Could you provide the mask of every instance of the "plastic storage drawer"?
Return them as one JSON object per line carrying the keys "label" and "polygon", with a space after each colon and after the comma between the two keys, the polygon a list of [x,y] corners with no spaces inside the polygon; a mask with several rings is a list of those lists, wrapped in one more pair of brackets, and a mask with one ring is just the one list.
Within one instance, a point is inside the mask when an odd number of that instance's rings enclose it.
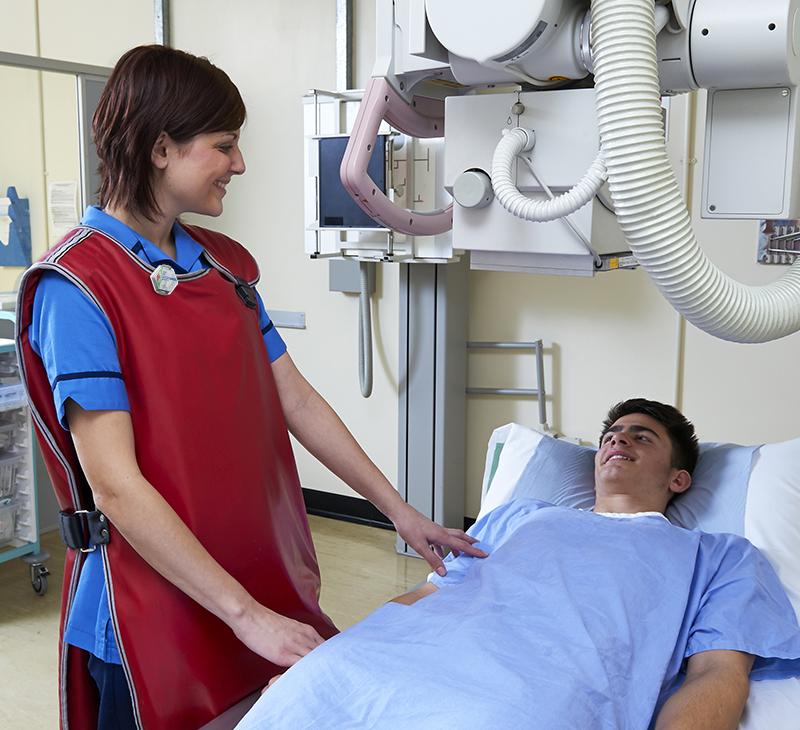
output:
{"label": "plastic storage drawer", "polygon": [[15,444],[18,427],[15,423],[9,423],[4,425],[0,424],[0,453],[11,451]]}
{"label": "plastic storage drawer", "polygon": [[0,458],[0,503],[4,500],[14,496],[16,489],[16,480],[18,468],[21,458],[20,456],[11,456],[13,457]]}
{"label": "plastic storage drawer", "polygon": [[6,385],[0,385],[0,410],[7,410],[13,408],[18,408],[27,404],[26,396],[23,383]]}
{"label": "plastic storage drawer", "polygon": [[0,507],[0,547],[14,539],[17,506],[12,503]]}

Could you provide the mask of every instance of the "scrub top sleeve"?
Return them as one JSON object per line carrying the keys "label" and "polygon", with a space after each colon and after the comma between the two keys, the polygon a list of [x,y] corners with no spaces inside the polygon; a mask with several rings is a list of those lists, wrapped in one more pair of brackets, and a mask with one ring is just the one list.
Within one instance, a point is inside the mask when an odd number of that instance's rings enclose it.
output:
{"label": "scrub top sleeve", "polygon": [[287,351],[286,345],[267,313],[262,298],[256,290],[259,318],[259,325],[267,350],[270,362],[274,362],[276,360]]}
{"label": "scrub top sleeve", "polygon": [[800,632],[794,610],[773,568],[762,554],[745,539],[731,535],[705,535],[706,546],[711,538],[716,538],[716,545],[711,548],[717,555],[709,561],[709,565],[718,565],[706,588],[690,632],[685,657],[707,650],[734,650],[751,654],[756,657],[751,674],[752,679],[776,679],[800,675]]}
{"label": "scrub top sleeve", "polygon": [[515,500],[502,504],[485,515],[468,529],[466,533],[478,540],[475,546],[490,554],[488,558],[476,558],[463,553],[456,557],[451,553],[443,560],[448,573],[444,577],[432,572],[428,577],[428,581],[439,587],[460,583],[476,561],[491,560],[491,553],[503,543],[525,519],[532,509],[538,509],[538,505],[532,500]]}
{"label": "scrub top sleeve", "polygon": [[57,272],[49,271],[43,274],[36,289],[29,338],[32,348],[42,359],[54,396],[54,402],[62,428],[68,429],[64,409],[67,398],[71,398],[85,410],[131,410],[118,357],[114,333],[109,321],[100,309],[77,286]]}

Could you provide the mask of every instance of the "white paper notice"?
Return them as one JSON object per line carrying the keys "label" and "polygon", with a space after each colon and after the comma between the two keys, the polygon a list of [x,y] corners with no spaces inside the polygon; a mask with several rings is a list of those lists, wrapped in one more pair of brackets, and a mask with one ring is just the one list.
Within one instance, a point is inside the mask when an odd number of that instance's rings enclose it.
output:
{"label": "white paper notice", "polygon": [[76,181],[67,181],[65,182],[50,182],[48,189],[48,210],[50,226],[51,243],[55,243],[68,231],[78,225],[77,208],[77,194],[78,186]]}

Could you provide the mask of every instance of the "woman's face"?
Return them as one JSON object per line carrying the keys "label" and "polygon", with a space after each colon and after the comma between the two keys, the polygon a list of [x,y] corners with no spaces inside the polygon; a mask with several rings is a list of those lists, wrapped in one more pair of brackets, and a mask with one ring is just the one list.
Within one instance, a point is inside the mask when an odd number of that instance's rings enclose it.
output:
{"label": "woman's face", "polygon": [[223,209],[222,200],[226,193],[226,187],[233,176],[243,174],[246,168],[239,145],[239,130],[198,134],[189,141],[181,144],[172,142],[166,145],[166,164],[156,185],[156,195],[163,211],[174,217],[187,212],[216,216],[220,215]]}

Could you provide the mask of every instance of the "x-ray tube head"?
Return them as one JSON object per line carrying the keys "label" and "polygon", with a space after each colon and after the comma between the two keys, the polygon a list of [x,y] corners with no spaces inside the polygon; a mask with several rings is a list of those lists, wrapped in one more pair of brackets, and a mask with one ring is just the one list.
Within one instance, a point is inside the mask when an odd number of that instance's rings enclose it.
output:
{"label": "x-ray tube head", "polygon": [[472,84],[511,81],[526,81],[539,86],[570,79],[581,79],[588,73],[580,52],[581,29],[587,5],[579,0],[500,0],[496,2],[481,0],[426,0],[427,19],[433,33],[450,54],[450,64],[456,79],[463,84]]}

